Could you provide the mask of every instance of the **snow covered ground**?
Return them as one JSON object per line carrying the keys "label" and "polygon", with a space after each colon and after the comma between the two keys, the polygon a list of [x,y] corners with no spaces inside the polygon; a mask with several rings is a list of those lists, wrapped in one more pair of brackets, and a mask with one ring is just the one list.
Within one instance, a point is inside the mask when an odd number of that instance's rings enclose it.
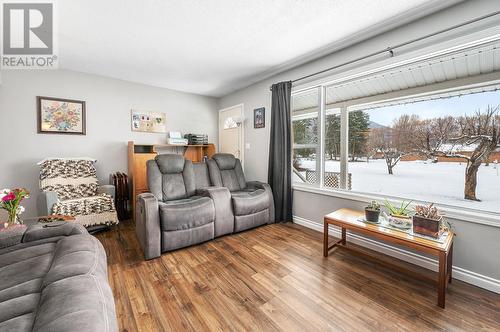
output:
{"label": "snow covered ground", "polygon": [[[428,163],[420,161],[400,161],[394,169],[394,175],[388,175],[385,160],[370,160],[370,162],[349,162],[349,171],[352,175],[352,191],[380,194],[451,205],[491,212],[500,212],[500,164],[497,166],[499,170],[495,169],[493,163],[488,166],[482,165],[478,174],[478,183],[476,191],[476,195],[480,202],[476,202],[463,199],[463,193],[465,178],[465,163],[444,162],[436,163]],[[325,171],[339,172],[339,161],[326,161]],[[302,167],[314,169],[316,161],[301,160]]]}

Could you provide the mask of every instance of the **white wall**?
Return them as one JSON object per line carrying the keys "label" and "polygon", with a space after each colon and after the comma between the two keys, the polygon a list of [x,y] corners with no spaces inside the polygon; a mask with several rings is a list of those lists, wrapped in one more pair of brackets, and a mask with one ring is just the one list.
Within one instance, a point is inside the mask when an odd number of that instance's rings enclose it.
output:
{"label": "white wall", "polygon": [[[250,144],[250,149],[245,149],[245,171],[249,180],[267,180],[267,168],[269,141],[271,95],[269,89],[271,84],[281,81],[291,80],[353,59],[420,36],[437,31],[462,22],[491,13],[498,10],[498,0],[476,0],[465,2],[417,21],[340,51],[274,76],[228,95],[220,98],[218,105],[220,109],[241,103],[245,104],[245,116],[248,120],[245,124],[245,142]],[[483,286],[493,279],[490,289],[500,290],[500,265],[498,259],[494,253],[500,252],[500,228],[496,227],[476,224],[460,220],[452,220],[458,234],[455,250],[455,266],[478,275],[484,281]],[[322,222],[323,215],[341,207],[362,208],[364,203],[294,190],[294,215],[317,224]],[[483,30],[488,27],[499,26],[499,19],[495,18],[484,23],[474,25],[472,28],[462,29],[445,37],[433,38],[432,43],[445,42],[450,39]],[[266,129],[253,129],[253,108],[266,107]],[[338,76],[346,74],[340,70],[329,74]],[[412,52],[419,48],[408,48],[408,52]],[[351,66],[348,70],[357,70],[356,66]],[[396,53],[395,60],[403,55]],[[318,80],[326,79],[318,76]]]}
{"label": "white wall", "polygon": [[[36,211],[36,194],[38,190],[38,171],[37,162],[46,157],[75,157],[86,156],[98,159],[97,168],[100,183],[108,183],[109,174],[116,171],[127,172],[127,141],[133,140],[139,143],[166,143],[166,134],[141,133],[131,132],[130,109],[135,109],[167,113],[167,131],[207,133],[211,142],[217,142],[217,111],[216,102],[213,98],[180,92],[70,71],[58,70],[32,71],[28,70],[2,71],[2,81],[0,88],[0,188],[25,187],[34,193],[26,202],[27,216],[34,215]],[[87,136],[68,135],[37,134],[36,96],[48,96],[82,100],[86,101]]]}

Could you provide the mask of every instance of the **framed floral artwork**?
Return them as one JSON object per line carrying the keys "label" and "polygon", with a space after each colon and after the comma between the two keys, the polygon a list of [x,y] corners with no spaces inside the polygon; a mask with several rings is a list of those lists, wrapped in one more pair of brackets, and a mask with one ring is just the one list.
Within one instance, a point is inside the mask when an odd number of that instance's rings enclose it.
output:
{"label": "framed floral artwork", "polygon": [[84,101],[38,96],[37,99],[38,125],[38,133],[51,134],[63,134],[86,135],[86,125],[85,102]]}

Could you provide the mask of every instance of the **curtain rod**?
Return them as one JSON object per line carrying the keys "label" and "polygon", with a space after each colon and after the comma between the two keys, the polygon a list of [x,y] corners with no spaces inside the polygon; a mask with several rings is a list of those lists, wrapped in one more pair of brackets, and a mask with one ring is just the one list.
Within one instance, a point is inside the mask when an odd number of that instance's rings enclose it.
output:
{"label": "curtain rod", "polygon": [[[394,56],[394,50],[422,40],[442,34],[479,21],[498,15],[500,11],[495,11],[495,12],[461,23],[417,38],[401,43],[391,47],[386,48],[346,62],[340,64],[335,66],[330,67],[320,71],[297,78],[291,81],[293,83],[336,69],[370,58],[387,52],[389,53],[390,57]],[[272,90],[272,85],[269,89]]]}

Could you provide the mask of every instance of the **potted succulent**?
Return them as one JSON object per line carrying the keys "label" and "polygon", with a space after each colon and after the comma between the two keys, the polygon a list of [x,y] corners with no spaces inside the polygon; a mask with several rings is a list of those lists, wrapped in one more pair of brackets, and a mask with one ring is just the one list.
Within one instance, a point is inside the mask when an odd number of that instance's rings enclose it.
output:
{"label": "potted succulent", "polygon": [[412,201],[407,201],[409,202],[402,201],[400,206],[393,205],[386,199],[384,203],[385,207],[389,210],[390,215],[389,220],[389,224],[397,228],[406,229],[410,229],[412,226],[412,221],[409,215],[409,208],[408,208]]}
{"label": "potted succulent", "polygon": [[415,213],[413,217],[413,232],[419,234],[429,236],[435,238],[439,238],[442,233],[444,228],[443,221],[443,217],[433,203],[427,206],[423,205],[415,205]]}
{"label": "potted succulent", "polygon": [[376,201],[372,201],[369,205],[365,207],[365,217],[366,221],[370,222],[377,223],[379,222],[380,210],[380,204]]}

